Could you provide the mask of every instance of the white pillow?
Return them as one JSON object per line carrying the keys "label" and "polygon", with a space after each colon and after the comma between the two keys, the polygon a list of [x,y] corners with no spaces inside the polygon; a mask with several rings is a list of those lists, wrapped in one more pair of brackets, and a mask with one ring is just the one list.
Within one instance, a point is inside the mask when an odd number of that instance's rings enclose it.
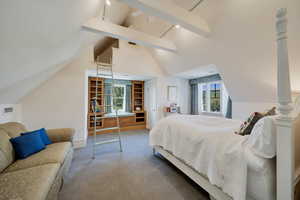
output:
{"label": "white pillow", "polygon": [[276,154],[276,133],[275,116],[268,116],[261,119],[257,122],[252,130],[250,135],[247,140],[247,145],[252,152],[256,155],[265,158],[273,158]]}

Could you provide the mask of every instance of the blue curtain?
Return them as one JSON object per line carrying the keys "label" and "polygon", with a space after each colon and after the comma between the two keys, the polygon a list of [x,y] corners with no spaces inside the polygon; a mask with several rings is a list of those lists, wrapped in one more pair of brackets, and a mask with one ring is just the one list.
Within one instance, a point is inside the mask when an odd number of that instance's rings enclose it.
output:
{"label": "blue curtain", "polygon": [[126,105],[125,110],[126,112],[130,112],[132,111],[131,106],[131,87],[133,86],[129,85],[126,85]]}
{"label": "blue curtain", "polygon": [[230,97],[228,97],[227,107],[226,118],[227,118],[231,119],[232,117],[232,101]]}
{"label": "blue curtain", "polygon": [[212,75],[198,78],[189,80],[190,85],[198,84],[200,83],[204,83],[216,81],[222,80],[220,75],[218,74],[214,74],[216,75]]}
{"label": "blue curtain", "polygon": [[192,84],[191,87],[191,113],[192,115],[196,115],[199,114],[198,107],[198,84]]}

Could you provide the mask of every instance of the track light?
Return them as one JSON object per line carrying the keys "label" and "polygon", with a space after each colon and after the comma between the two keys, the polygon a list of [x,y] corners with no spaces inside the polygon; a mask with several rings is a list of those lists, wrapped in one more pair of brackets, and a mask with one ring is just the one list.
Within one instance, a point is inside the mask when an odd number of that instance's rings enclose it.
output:
{"label": "track light", "polygon": [[106,2],[106,5],[111,6],[111,1],[109,0],[104,1]]}

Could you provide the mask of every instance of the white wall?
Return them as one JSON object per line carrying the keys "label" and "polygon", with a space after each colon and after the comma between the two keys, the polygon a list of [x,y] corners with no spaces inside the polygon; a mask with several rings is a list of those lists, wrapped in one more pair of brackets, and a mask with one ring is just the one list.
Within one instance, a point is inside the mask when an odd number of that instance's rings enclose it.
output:
{"label": "white wall", "polygon": [[[0,104],[0,123],[13,122],[22,122],[22,106],[19,104]],[[13,112],[5,113],[4,110],[6,108],[13,108]]]}
{"label": "white wall", "polygon": [[145,75],[155,77],[164,76],[164,71],[162,71],[162,69],[153,58],[146,48],[142,47],[138,45],[129,45],[128,42],[120,40],[119,43],[119,48],[113,48],[113,58],[114,70],[117,72],[124,73],[128,73],[134,75]]}
{"label": "white wall", "polygon": [[85,144],[85,142],[87,135],[86,113],[87,105],[86,101],[87,101],[86,95],[87,91],[87,81],[86,72],[88,67],[93,65],[91,61],[93,60],[93,48],[87,48],[80,53],[76,58],[60,71],[28,95],[21,99],[21,101],[23,108],[23,120],[25,125],[30,129],[35,129],[43,127],[48,128],[61,128],[68,127],[75,128],[76,132],[74,140],[76,145],[80,146]]}
{"label": "white wall", "polygon": [[276,103],[269,103],[251,102],[233,102],[232,107],[233,105],[233,119],[237,119],[244,120],[248,118],[253,112],[263,112],[267,110],[272,108],[272,107],[276,106]]}
{"label": "white wall", "polygon": [[[51,78],[35,89],[26,96],[22,98],[20,102],[23,107],[23,120],[26,126],[30,129],[35,129],[43,127],[48,128],[55,128],[70,127],[76,129],[75,142],[76,146],[81,146],[85,145],[87,134],[87,125],[86,121],[87,115],[87,70],[97,68],[93,62],[93,47],[87,47],[80,52],[69,64]],[[118,53],[118,57],[113,60],[120,64],[118,67],[114,68],[116,72],[120,71],[124,73],[131,74],[136,71],[135,75],[143,75],[148,76],[159,75],[162,73],[158,73],[159,67],[153,60],[150,54],[143,47],[136,46],[136,51],[131,52],[132,59],[137,62],[126,62],[122,63],[118,58],[123,59],[127,58],[123,53],[128,55],[127,51],[122,51],[122,48]]]}
{"label": "white wall", "polygon": [[168,86],[176,86],[177,88],[177,99],[175,103],[177,103],[180,107],[181,109],[181,113],[186,114],[190,113],[190,87],[189,82],[187,79],[183,79],[175,77],[161,77],[156,79],[157,91],[157,100],[158,118],[160,119],[165,116],[164,115],[163,108],[170,105],[170,103],[174,103],[175,102],[172,102],[168,101]]}

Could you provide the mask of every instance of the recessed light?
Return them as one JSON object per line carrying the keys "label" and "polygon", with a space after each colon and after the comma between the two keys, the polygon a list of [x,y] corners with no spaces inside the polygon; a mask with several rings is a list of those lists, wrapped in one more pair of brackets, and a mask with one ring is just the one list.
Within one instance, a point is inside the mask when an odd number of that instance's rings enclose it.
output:
{"label": "recessed light", "polygon": [[111,1],[110,0],[106,0],[106,5],[111,6]]}
{"label": "recessed light", "polygon": [[177,28],[178,30],[181,26],[178,24],[174,26]]}

